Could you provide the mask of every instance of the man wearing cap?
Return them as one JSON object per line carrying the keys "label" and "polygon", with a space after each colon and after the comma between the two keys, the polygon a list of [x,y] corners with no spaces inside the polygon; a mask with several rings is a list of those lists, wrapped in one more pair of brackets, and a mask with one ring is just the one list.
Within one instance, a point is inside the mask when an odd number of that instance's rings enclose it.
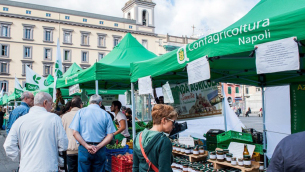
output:
{"label": "man wearing cap", "polygon": [[89,101],[90,105],[89,106],[78,111],[75,116],[71,123],[69,128],[73,129],[73,135],[79,144],[78,153],[78,172],[97,171],[105,172],[106,157],[105,146],[112,140],[115,129],[111,118],[106,111],[100,108],[102,101],[101,96],[97,95],[92,95]]}

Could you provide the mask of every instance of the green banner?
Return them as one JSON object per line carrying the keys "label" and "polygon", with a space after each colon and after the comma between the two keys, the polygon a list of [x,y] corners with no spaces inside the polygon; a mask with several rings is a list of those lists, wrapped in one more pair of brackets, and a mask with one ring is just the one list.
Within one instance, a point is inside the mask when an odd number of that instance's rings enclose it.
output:
{"label": "green banner", "polygon": [[23,92],[23,90],[20,90],[15,88],[14,93],[15,91],[15,95],[22,94]]}
{"label": "green banner", "polygon": [[305,126],[304,122],[305,120],[305,109],[304,105],[305,99],[305,83],[300,83],[296,84],[291,84],[290,88],[291,104],[291,134],[299,132],[305,131]]}
{"label": "green banner", "polygon": [[39,86],[37,85],[32,84],[28,83],[26,84],[26,88],[28,91],[32,91],[39,90]]}

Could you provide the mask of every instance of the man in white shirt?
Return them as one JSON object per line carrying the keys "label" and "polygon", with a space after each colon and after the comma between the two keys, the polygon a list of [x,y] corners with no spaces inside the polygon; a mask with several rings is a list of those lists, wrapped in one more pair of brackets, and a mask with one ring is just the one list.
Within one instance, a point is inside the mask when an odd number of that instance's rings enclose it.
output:
{"label": "man in white shirt", "polygon": [[50,113],[53,103],[52,98],[49,93],[40,92],[36,94],[34,101],[34,107],[31,108],[28,114],[21,117],[16,120],[13,125],[3,145],[7,156],[10,157],[13,161],[17,161],[20,153],[20,172],[41,172],[58,171],[58,152],[67,150],[68,144],[68,140],[60,118],[60,117],[53,113]]}
{"label": "man in white shirt", "polygon": [[121,107],[122,106],[120,101],[113,101],[111,107],[111,112],[114,112],[115,114],[115,118],[113,119],[119,123],[119,126],[118,130],[114,133],[114,135],[121,134],[125,137],[128,138],[130,137],[130,135],[128,131],[127,118],[125,114],[124,114],[120,111]]}

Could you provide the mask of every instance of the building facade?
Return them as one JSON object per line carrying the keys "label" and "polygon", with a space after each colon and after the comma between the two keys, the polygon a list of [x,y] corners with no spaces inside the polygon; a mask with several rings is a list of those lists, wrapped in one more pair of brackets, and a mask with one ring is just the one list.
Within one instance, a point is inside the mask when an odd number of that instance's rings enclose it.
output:
{"label": "building facade", "polygon": [[157,55],[161,55],[174,48],[194,41],[197,39],[191,38],[157,34],[155,32],[154,6],[157,5],[150,0],[129,0],[122,9],[123,13],[123,18],[114,17],[78,11],[25,3],[5,0],[0,0],[0,89],[4,88],[4,92],[12,92],[14,89],[14,77],[16,76],[24,86],[25,82],[25,66],[28,66],[42,76],[53,75],[56,56],[56,51],[57,39],[59,39],[64,72],[75,62],[84,69],[89,67],[109,53],[129,31],[145,48]]}

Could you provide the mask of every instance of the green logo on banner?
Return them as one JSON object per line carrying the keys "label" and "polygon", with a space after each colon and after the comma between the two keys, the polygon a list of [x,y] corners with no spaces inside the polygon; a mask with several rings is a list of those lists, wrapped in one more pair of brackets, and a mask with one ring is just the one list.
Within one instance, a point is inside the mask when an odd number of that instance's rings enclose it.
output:
{"label": "green logo on banner", "polygon": [[38,84],[40,83],[38,82],[41,78],[42,77],[37,77],[35,74],[33,77],[34,82]]}
{"label": "green logo on banner", "polygon": [[23,93],[23,91],[15,88],[15,94],[19,94]]}
{"label": "green logo on banner", "polygon": [[182,64],[186,62],[184,61],[189,61],[189,58],[187,58],[186,51],[186,46],[182,46],[184,47],[179,48],[177,52],[177,59],[179,64]]}
{"label": "green logo on banner", "polygon": [[59,63],[57,59],[55,66],[55,73],[57,77],[57,78],[61,78],[63,74],[61,70],[59,70]]}
{"label": "green logo on banner", "polygon": [[28,83],[26,85],[26,89],[30,91],[34,91],[39,89],[39,86],[37,85],[32,84]]}
{"label": "green logo on banner", "polygon": [[48,81],[46,80],[45,79],[44,84],[45,86],[49,86],[50,85]]}

